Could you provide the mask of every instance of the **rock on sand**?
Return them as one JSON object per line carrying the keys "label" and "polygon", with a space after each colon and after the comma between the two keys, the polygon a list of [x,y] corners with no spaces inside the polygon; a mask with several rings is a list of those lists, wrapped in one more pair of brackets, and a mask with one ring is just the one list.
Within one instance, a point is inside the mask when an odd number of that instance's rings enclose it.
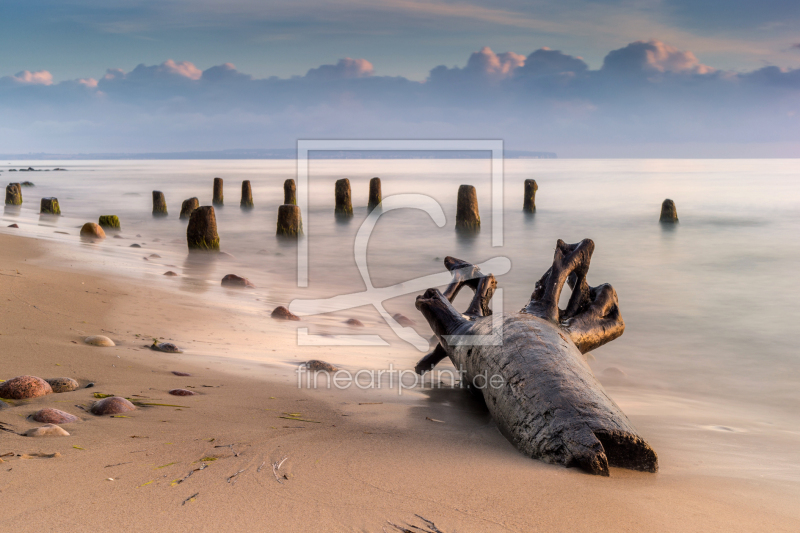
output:
{"label": "rock on sand", "polygon": [[91,336],[85,338],[84,341],[87,344],[95,346],[106,347],[112,347],[116,345],[110,338],[101,335]]}
{"label": "rock on sand", "polygon": [[57,425],[52,424],[48,424],[37,428],[33,428],[26,431],[24,435],[30,437],[48,437],[69,436],[70,434],[65,430]]}
{"label": "rock on sand", "polygon": [[71,414],[54,408],[43,408],[32,415],[31,418],[37,422],[49,424],[60,424],[73,423],[81,420],[76,416]]}
{"label": "rock on sand", "polygon": [[52,393],[52,388],[46,381],[38,377],[25,375],[13,378],[0,384],[0,398],[13,399],[24,399],[40,397]]}
{"label": "rock on sand", "polygon": [[79,385],[77,381],[71,378],[67,377],[59,377],[45,380],[51,387],[54,393],[59,393],[70,392],[78,389]]}
{"label": "rock on sand", "polygon": [[94,404],[91,408],[91,413],[99,416],[119,414],[135,410],[137,408],[129,401],[122,397],[116,396],[105,398],[94,403]]}

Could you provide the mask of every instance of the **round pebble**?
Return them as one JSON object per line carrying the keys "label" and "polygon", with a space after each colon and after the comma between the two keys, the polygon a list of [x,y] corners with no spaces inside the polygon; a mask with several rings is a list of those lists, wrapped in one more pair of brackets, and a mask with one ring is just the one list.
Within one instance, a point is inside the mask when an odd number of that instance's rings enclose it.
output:
{"label": "round pebble", "polygon": [[168,271],[163,274],[163,275],[168,276],[178,276],[178,274],[173,271]]}
{"label": "round pebble", "polygon": [[54,408],[43,408],[32,415],[31,418],[37,422],[49,424],[64,424],[76,422],[80,420],[77,416],[71,414]]}
{"label": "round pebble", "polygon": [[67,377],[59,377],[45,380],[51,387],[54,393],[59,393],[70,392],[79,389],[79,383],[75,380],[71,378]]}
{"label": "round pebble", "polygon": [[70,434],[65,430],[57,425],[52,424],[48,424],[37,428],[30,429],[25,432],[25,436],[32,437],[48,437],[69,436]]}
{"label": "round pebble", "polygon": [[331,364],[323,361],[317,360],[310,360],[305,363],[305,365],[309,370],[316,371],[335,372],[339,369]]}
{"label": "round pebble", "polygon": [[363,327],[364,325],[361,321],[357,319],[352,318],[348,320],[344,323],[352,327]]}
{"label": "round pebble", "polygon": [[90,336],[85,338],[84,341],[87,344],[95,346],[106,347],[112,347],[116,344],[109,338],[105,336],[99,335],[95,336]]}
{"label": "round pebble", "polygon": [[286,307],[282,306],[278,306],[272,311],[271,316],[273,319],[286,320],[298,321],[301,319],[289,311]]}
{"label": "round pebble", "polygon": [[99,416],[119,414],[135,410],[137,408],[129,401],[122,397],[115,396],[111,397],[105,398],[94,403],[94,404],[91,408],[91,413]]}
{"label": "round pebble", "polygon": [[184,352],[173,343],[154,343],[149,347],[153,350],[169,353],[182,353]]}
{"label": "round pebble", "polygon": [[37,376],[18,376],[0,384],[0,398],[15,399],[23,399],[34,398],[46,395],[52,393],[52,388],[47,382]]}
{"label": "round pebble", "polygon": [[192,391],[185,389],[173,389],[168,391],[169,395],[182,396],[189,396],[196,395],[196,393]]}

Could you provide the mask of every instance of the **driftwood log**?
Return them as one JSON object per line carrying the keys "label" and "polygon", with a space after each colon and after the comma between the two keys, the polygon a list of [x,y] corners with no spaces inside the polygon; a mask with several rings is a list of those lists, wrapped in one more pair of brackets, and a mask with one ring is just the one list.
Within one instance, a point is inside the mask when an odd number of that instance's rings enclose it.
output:
{"label": "driftwood log", "polygon": [[[464,370],[463,379],[481,392],[487,406],[502,433],[523,453],[546,462],[579,467],[593,474],[608,476],[608,465],[650,472],[657,472],[657,456],[594,376],[582,355],[622,335],[625,326],[619,310],[616,291],[608,284],[590,287],[586,279],[595,243],[588,239],[572,245],[558,241],[552,266],[537,283],[529,303],[520,311],[495,319],[488,305],[496,289],[495,276],[483,274],[472,264],[448,256],[444,263],[455,277],[446,290],[430,289],[417,298],[416,305],[431,326],[439,342],[435,350],[418,363],[416,371],[423,373],[447,356],[458,369]],[[476,292],[466,313],[459,313],[450,303],[465,285]],[[566,310],[559,309],[558,302],[565,282],[573,289]],[[500,341],[478,343],[470,340],[479,335]]]}

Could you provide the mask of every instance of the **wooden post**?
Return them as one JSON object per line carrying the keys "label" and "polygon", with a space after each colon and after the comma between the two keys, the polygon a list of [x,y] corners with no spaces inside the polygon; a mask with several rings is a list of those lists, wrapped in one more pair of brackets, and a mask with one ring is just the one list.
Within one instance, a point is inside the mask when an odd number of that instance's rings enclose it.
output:
{"label": "wooden post", "polygon": [[168,214],[166,202],[164,193],[160,191],[152,191],[153,203],[153,210],[152,212],[153,216],[167,216]]}
{"label": "wooden post", "polygon": [[456,231],[477,232],[480,228],[480,218],[476,190],[474,186],[466,185],[461,185],[458,191],[456,221]]}
{"label": "wooden post", "polygon": [[286,179],[283,186],[284,190],[284,205],[297,205],[296,194],[296,187],[294,179]]}
{"label": "wooden post", "polygon": [[6,190],[5,205],[22,205],[22,200],[21,187],[20,183],[12,183],[6,186]]}
{"label": "wooden post", "polygon": [[303,235],[303,230],[301,213],[299,207],[295,205],[284,204],[279,207],[277,223],[277,228],[276,235],[280,237],[297,238]]}
{"label": "wooden post", "polygon": [[199,207],[199,201],[197,197],[193,197],[183,201],[182,204],[179,219],[184,220],[188,220],[190,217],[193,211]]}
{"label": "wooden post", "polygon": [[58,200],[59,199],[52,197],[41,198],[40,210],[40,214],[61,215],[61,212]]}
{"label": "wooden post", "polygon": [[189,250],[208,251],[219,251],[220,247],[220,241],[217,229],[214,206],[202,206],[194,210],[191,215],[187,230],[187,241]]}
{"label": "wooden post", "polygon": [[535,180],[531,179],[526,179],[524,183],[524,198],[523,211],[527,213],[533,213],[536,211],[535,198],[536,191],[538,190],[538,186]]}
{"label": "wooden post", "polygon": [[369,196],[368,207],[368,212],[370,212],[374,209],[379,206],[382,200],[381,185],[381,181],[379,177],[375,177],[370,180]]}
{"label": "wooden post", "polygon": [[244,180],[242,183],[242,195],[240,205],[241,208],[246,209],[253,209],[254,205],[252,193],[251,184],[249,180]]}
{"label": "wooden post", "polygon": [[678,219],[676,207],[674,202],[670,199],[665,199],[662,204],[661,212],[659,221],[662,223],[677,223]]}
{"label": "wooden post", "polygon": [[223,187],[223,179],[215,176],[213,187],[213,197],[212,204],[215,206],[224,206]]}
{"label": "wooden post", "polygon": [[335,186],[335,214],[338,219],[350,219],[353,215],[353,211],[351,197],[351,189],[349,179],[345,178],[336,181]]}

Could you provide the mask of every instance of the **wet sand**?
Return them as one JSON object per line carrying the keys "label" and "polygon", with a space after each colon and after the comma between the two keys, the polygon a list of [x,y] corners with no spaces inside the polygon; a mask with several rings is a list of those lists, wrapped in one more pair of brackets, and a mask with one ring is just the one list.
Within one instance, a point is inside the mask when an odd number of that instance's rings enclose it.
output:
{"label": "wet sand", "polygon": [[[149,284],[42,266],[48,244],[18,236],[0,235],[0,303],[0,380],[28,373],[45,378],[68,376],[95,387],[24,401],[0,412],[0,422],[19,434],[39,425],[25,418],[42,407],[54,407],[82,417],[82,421],[63,426],[71,435],[40,440],[0,431],[0,519],[16,531],[187,531],[392,531],[388,523],[424,525],[415,515],[431,520],[444,532],[467,531],[791,531],[800,530],[797,429],[790,420],[781,428],[769,419],[729,411],[724,404],[708,406],[690,398],[661,398],[658,391],[609,386],[609,392],[659,454],[661,472],[654,475],[612,468],[611,478],[594,477],[577,470],[547,465],[520,455],[498,432],[483,408],[462,390],[439,390],[398,397],[396,391],[300,390],[287,370],[249,360],[154,352],[146,348],[152,333],[180,346],[203,335],[206,342],[229,339],[232,328],[244,338],[251,334],[233,315],[224,316]],[[97,417],[85,412],[97,391],[181,407],[143,406],[124,418]],[[262,349],[284,351],[288,360],[302,360],[302,349],[282,340]],[[113,348],[90,347],[81,341],[86,335],[105,334],[119,343]],[[186,397],[169,396],[168,389],[190,387],[199,395]],[[271,465],[286,458],[276,476]],[[189,372],[191,377],[175,376],[172,371]]]}

